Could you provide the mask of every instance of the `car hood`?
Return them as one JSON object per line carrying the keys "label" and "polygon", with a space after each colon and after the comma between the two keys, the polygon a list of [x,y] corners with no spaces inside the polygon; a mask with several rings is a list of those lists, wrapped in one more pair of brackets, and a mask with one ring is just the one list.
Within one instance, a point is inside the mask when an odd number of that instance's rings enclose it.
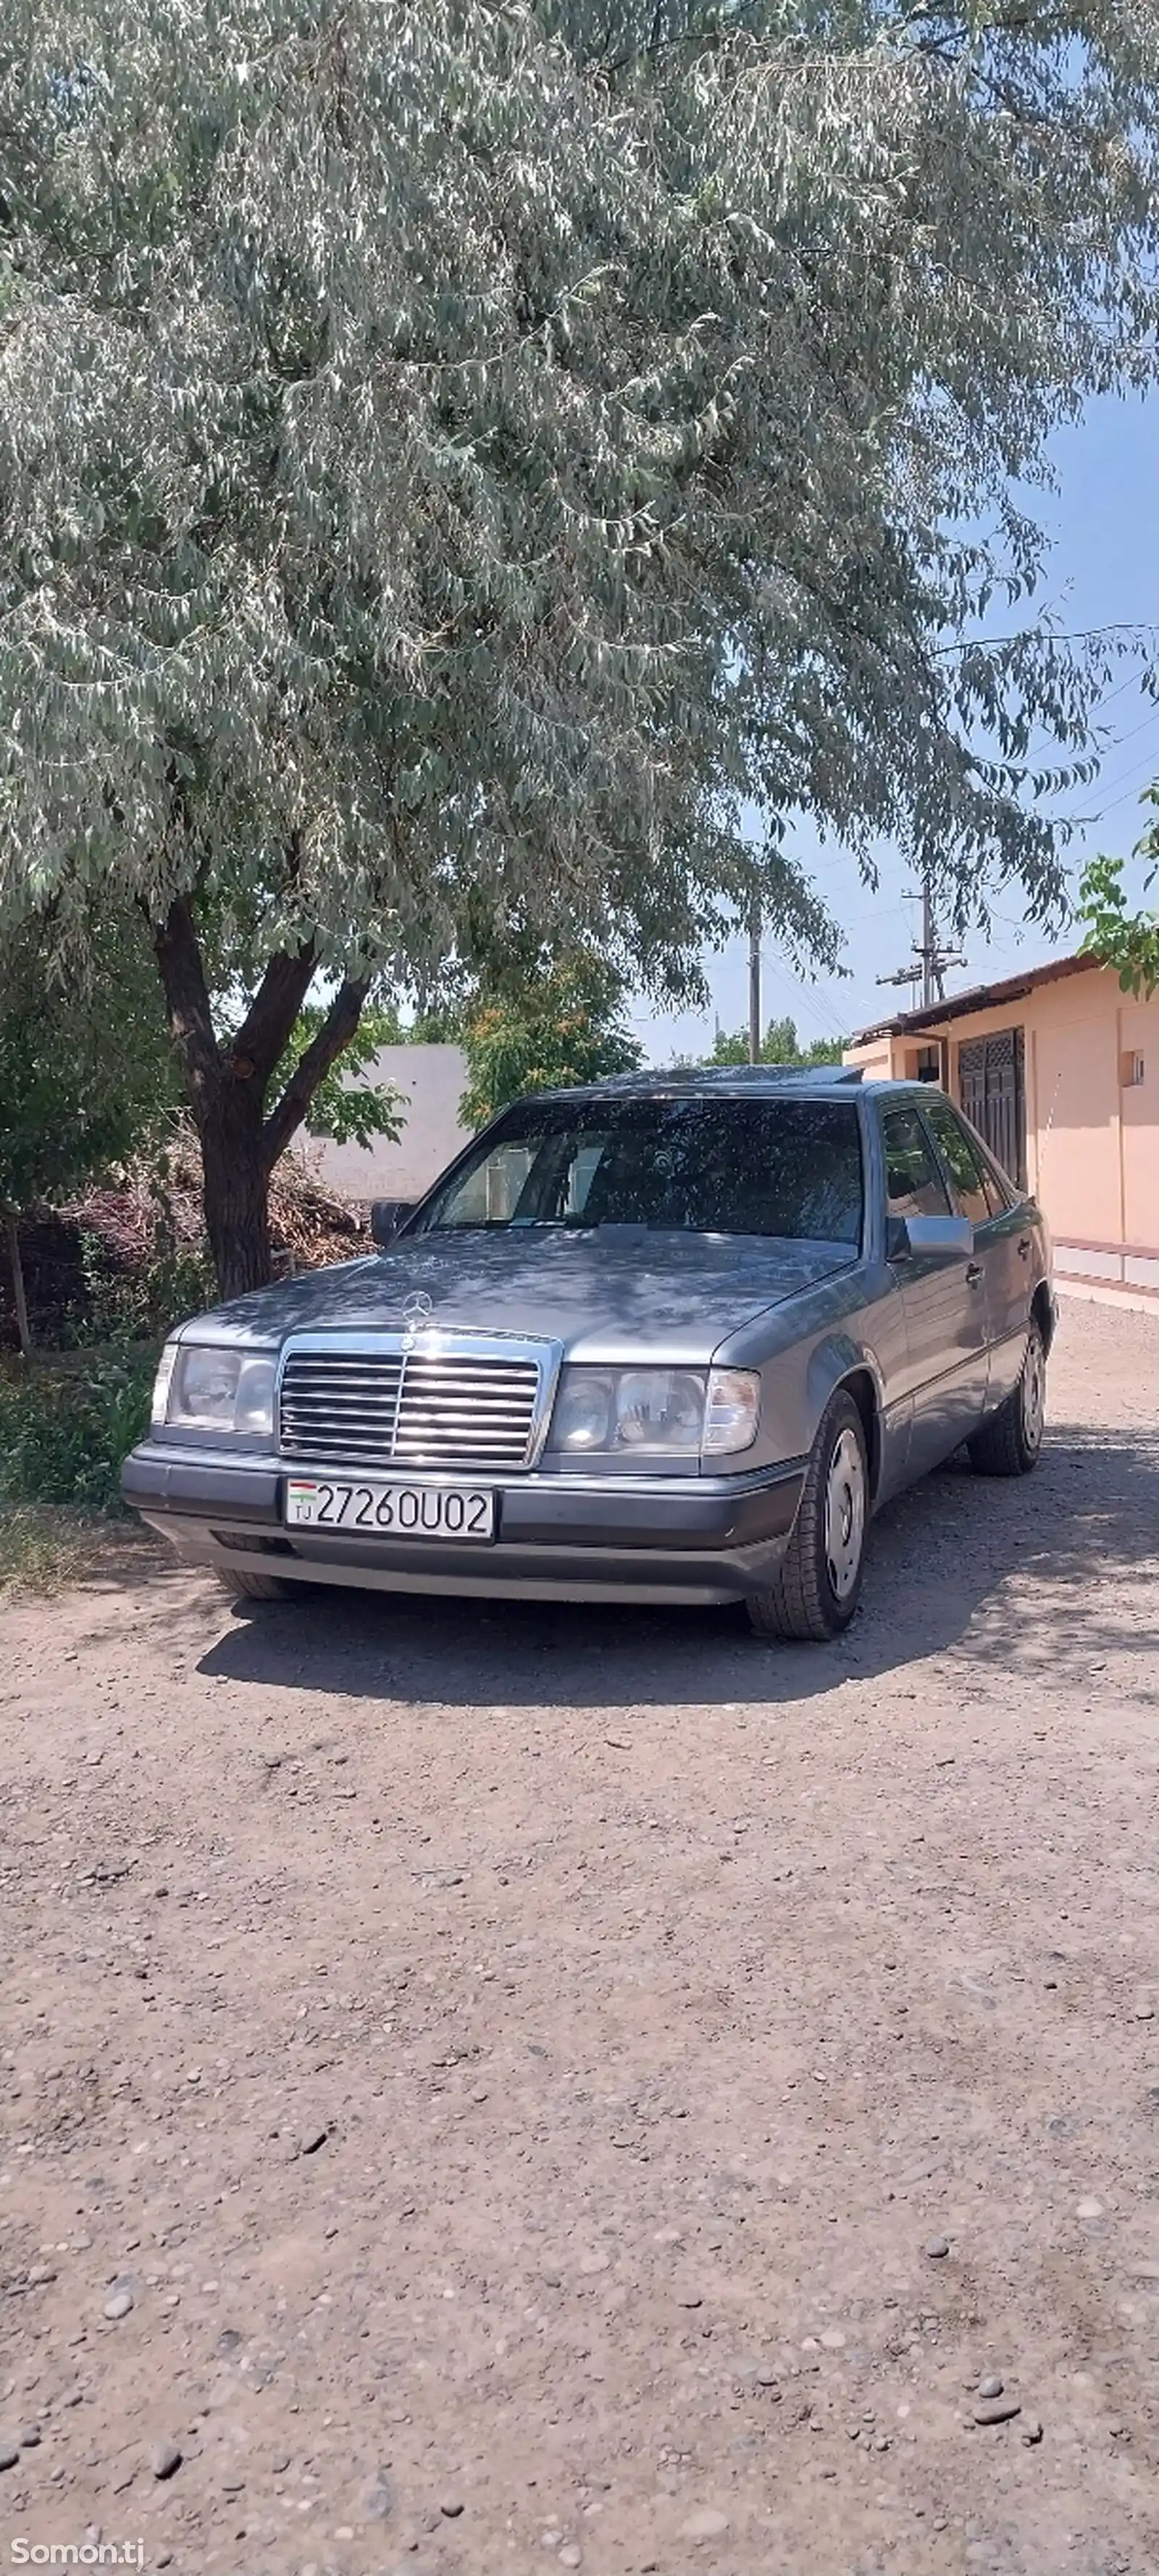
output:
{"label": "car hood", "polygon": [[568,1357],[600,1362],[633,1361],[644,1351],[658,1360],[683,1365],[706,1361],[729,1337],[763,1311],[855,1262],[851,1247],[756,1238],[602,1229],[589,1233],[511,1231],[403,1238],[394,1250],[301,1276],[236,1299],[185,1327],[186,1336],[268,1347],[296,1331],[403,1329],[403,1301],[416,1290],[430,1295],[432,1329],[527,1335],[561,1342]]}

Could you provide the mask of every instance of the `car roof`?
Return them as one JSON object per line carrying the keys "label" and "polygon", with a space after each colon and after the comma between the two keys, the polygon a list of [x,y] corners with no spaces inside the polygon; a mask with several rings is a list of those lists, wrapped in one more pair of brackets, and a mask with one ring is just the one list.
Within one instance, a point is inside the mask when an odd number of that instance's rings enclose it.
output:
{"label": "car roof", "polygon": [[561,1088],[533,1095],[538,1099],[573,1100],[586,1103],[605,1099],[689,1097],[816,1097],[845,1098],[862,1087],[862,1068],[829,1065],[813,1068],[767,1065],[654,1068],[610,1077],[588,1085]]}

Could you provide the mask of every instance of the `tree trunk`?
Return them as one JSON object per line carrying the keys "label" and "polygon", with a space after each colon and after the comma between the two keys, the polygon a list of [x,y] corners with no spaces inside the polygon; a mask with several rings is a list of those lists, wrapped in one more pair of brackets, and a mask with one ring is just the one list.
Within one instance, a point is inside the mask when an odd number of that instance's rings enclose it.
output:
{"label": "tree trunk", "polygon": [[4,1224],[12,1275],[14,1303],[20,1351],[26,1359],[32,1354],[23,1268],[19,1242],[17,1210],[6,1205],[4,1209]]}
{"label": "tree trunk", "polygon": [[[268,1191],[271,1156],[263,1128],[263,1099],[268,1066],[242,1050],[254,1021],[253,1010],[232,1049],[223,1048],[216,1035],[196,922],[188,899],[178,896],[153,935],[173,1036],[185,1076],[203,1164],[203,1213],[220,1294],[223,1300],[269,1284],[272,1269],[268,1216]],[[262,1030],[263,1053],[285,1043],[281,1018],[271,1030]],[[300,997],[297,983],[284,999],[291,1027]],[[281,973],[288,961],[278,959],[274,967]]]}
{"label": "tree trunk", "polygon": [[254,1097],[251,1085],[226,1084],[221,1102],[200,1127],[203,1174],[203,1202],[207,1234],[221,1296],[228,1299],[269,1284],[272,1272],[268,1201],[270,1166],[259,1098]]}
{"label": "tree trunk", "polygon": [[335,994],[325,1019],[266,1115],[267,1094],[318,966],[313,938],[270,958],[243,1022],[229,1044],[217,1040],[196,920],[188,897],[178,896],[152,934],[173,1037],[183,1068],[202,1152],[204,1218],[222,1299],[268,1285],[272,1271],[268,1201],[271,1169],[307,1116],[315,1091],[356,1032],[367,982],[347,977]]}

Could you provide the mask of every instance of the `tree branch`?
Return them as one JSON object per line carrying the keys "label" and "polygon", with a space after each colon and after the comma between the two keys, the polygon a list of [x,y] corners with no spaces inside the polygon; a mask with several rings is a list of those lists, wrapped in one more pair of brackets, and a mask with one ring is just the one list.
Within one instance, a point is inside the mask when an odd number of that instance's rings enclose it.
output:
{"label": "tree branch", "polygon": [[263,1131],[269,1167],[277,1160],[306,1116],[320,1083],[355,1035],[369,981],[346,980],[341,987],[322,1026],[290,1076],[280,1098],[265,1121]]}
{"label": "tree branch", "polygon": [[241,1079],[252,1078],[263,1090],[284,1053],[318,964],[318,949],[312,934],[295,952],[277,952],[268,963],[247,1015],[232,1041],[230,1052],[234,1073]]}
{"label": "tree branch", "polygon": [[219,1094],[225,1069],[213,1026],[211,1006],[196,924],[187,898],[180,894],[173,899],[162,923],[152,925],[153,943],[166,1001],[170,1030],[182,1064],[195,1112],[201,1116]]}

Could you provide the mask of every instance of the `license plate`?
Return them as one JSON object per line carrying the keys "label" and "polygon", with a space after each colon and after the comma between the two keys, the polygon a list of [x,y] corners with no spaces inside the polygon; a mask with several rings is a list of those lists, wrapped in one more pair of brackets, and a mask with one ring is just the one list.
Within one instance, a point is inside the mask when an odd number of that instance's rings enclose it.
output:
{"label": "license plate", "polygon": [[288,1525],[393,1537],[487,1541],[494,1537],[495,1499],[493,1491],[460,1487],[423,1486],[290,1477],[286,1484],[285,1518]]}

